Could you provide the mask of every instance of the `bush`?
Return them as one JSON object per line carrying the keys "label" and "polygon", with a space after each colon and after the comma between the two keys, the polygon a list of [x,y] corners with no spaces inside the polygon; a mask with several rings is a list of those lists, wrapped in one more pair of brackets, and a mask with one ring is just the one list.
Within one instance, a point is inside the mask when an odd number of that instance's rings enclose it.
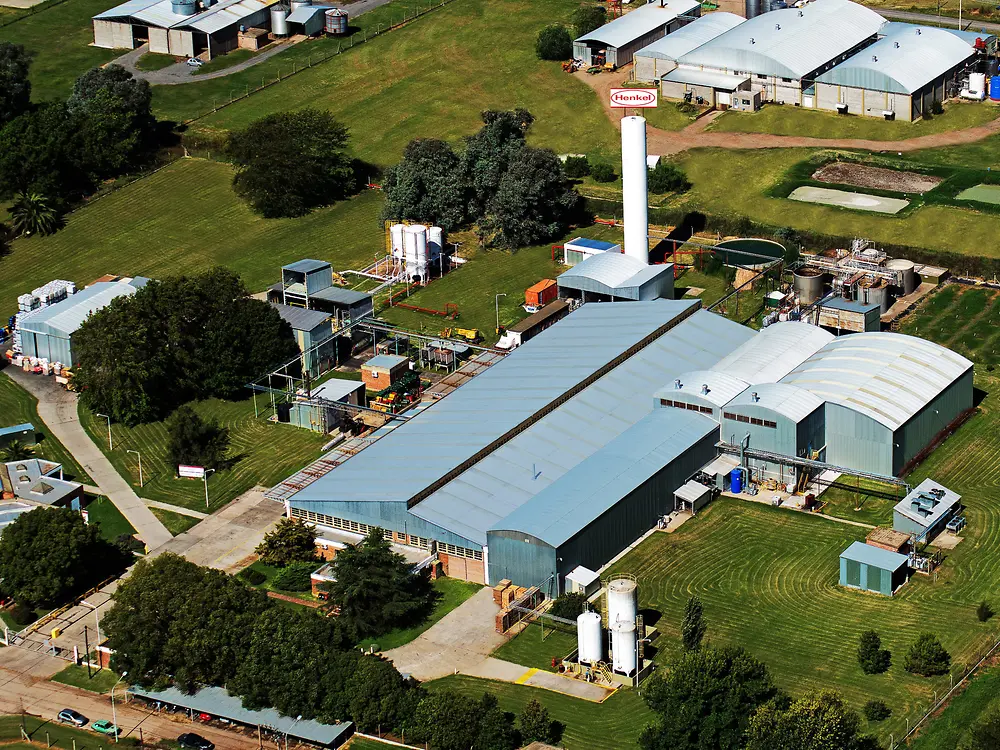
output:
{"label": "bush", "polygon": [[874,699],[865,702],[862,712],[866,719],[871,722],[879,722],[885,720],[893,713],[886,703],[881,700]]}
{"label": "bush", "polygon": [[591,174],[591,168],[588,160],[586,156],[568,156],[564,163],[564,170],[567,177],[574,178],[581,178]]}
{"label": "bush", "polygon": [[24,604],[18,603],[8,608],[7,612],[13,622],[20,627],[24,627],[32,623],[37,619],[32,609]]}
{"label": "bush", "polygon": [[857,654],[858,661],[865,674],[881,674],[888,670],[891,663],[891,655],[889,651],[882,648],[880,638],[877,632],[873,630],[869,630],[862,633]]}
{"label": "bush", "polygon": [[580,593],[568,593],[556,598],[548,612],[554,616],[574,620],[585,610],[587,600],[585,595]]}
{"label": "bush", "polygon": [[933,634],[925,633],[920,635],[907,652],[904,662],[904,667],[908,672],[923,676],[931,676],[944,674],[949,671],[951,658],[940,642]]}
{"label": "bush", "polygon": [[318,566],[314,563],[295,563],[279,571],[272,581],[272,588],[280,590],[294,592],[308,591],[311,587],[310,575]]}
{"label": "bush", "polygon": [[663,194],[671,192],[684,192],[692,186],[683,170],[672,163],[661,159],[654,169],[648,171],[648,188],[650,192],[657,194]]}
{"label": "bush", "polygon": [[593,5],[579,7],[572,15],[571,20],[576,30],[577,37],[583,36],[604,25],[607,20],[606,10],[603,6]]}
{"label": "bush", "polygon": [[542,29],[537,36],[535,47],[537,58],[544,60],[565,60],[572,57],[572,39],[567,29],[560,25],[551,25]]}
{"label": "bush", "polygon": [[938,100],[935,99],[932,103],[931,107],[931,111],[934,115],[938,115],[943,114],[944,110],[942,103]]}
{"label": "bush", "polygon": [[977,605],[976,612],[977,617],[980,622],[986,622],[995,614],[989,603],[984,600]]}
{"label": "bush", "polygon": [[259,570],[249,567],[239,572],[237,576],[252,586],[258,586],[262,584],[266,581],[266,575]]}
{"label": "bush", "polygon": [[590,173],[596,182],[603,183],[609,183],[614,181],[618,178],[613,168],[610,164],[604,163],[591,164]]}

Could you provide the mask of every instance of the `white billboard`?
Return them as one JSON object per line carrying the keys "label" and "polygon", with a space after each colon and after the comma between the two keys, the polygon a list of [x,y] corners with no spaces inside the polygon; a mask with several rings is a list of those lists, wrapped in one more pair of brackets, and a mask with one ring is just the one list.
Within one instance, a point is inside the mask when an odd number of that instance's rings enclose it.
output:
{"label": "white billboard", "polygon": [[205,468],[200,466],[178,465],[178,476],[184,478],[194,478],[203,479],[205,476]]}

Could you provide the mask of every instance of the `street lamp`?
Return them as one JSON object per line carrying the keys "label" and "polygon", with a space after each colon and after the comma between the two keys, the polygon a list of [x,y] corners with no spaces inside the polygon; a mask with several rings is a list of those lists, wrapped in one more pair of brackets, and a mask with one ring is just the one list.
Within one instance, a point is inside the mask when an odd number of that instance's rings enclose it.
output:
{"label": "street lamp", "polygon": [[106,418],[108,425],[109,450],[113,451],[113,442],[111,426],[111,421],[110,416],[101,413],[97,413],[96,416]]}
{"label": "street lamp", "polygon": [[209,507],[209,494],[207,480],[210,473],[215,473],[216,470],[212,469],[206,469],[203,476],[205,491],[205,497],[206,509],[210,508]]}
{"label": "street lamp", "polygon": [[496,321],[496,332],[499,336],[500,329],[499,316],[499,298],[508,296],[504,293],[500,293],[495,295]]}
{"label": "street lamp", "polygon": [[111,700],[113,717],[112,722],[115,732],[114,738],[116,743],[118,743],[119,739],[120,730],[117,724],[115,703],[114,696],[114,690],[127,675],[127,672],[123,672],[111,690]]}
{"label": "street lamp", "polygon": [[140,484],[140,488],[144,487],[143,486],[143,476],[141,460],[141,453],[137,450],[127,449],[127,453],[134,453],[138,458],[138,463]]}

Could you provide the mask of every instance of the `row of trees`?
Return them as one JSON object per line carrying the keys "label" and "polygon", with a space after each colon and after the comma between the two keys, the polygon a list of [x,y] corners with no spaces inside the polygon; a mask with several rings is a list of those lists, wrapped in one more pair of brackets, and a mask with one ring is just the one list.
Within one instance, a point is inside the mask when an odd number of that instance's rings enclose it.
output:
{"label": "row of trees", "polygon": [[[541,30],[536,39],[536,55],[542,60],[565,60],[572,57],[572,38],[570,29],[560,24],[553,24]],[[581,5],[573,14],[571,19],[572,27],[577,37],[583,36],[605,24],[607,20],[605,7],[596,5]]]}
{"label": "row of trees", "polygon": [[[131,296],[121,296],[85,321],[74,338],[75,356],[78,362],[75,381],[81,392],[81,401],[92,410],[110,415],[115,420],[129,425],[161,419],[181,404],[192,400],[212,397],[235,398],[244,392],[245,384],[274,364],[294,358],[299,351],[290,327],[269,304],[251,298],[238,275],[221,267],[193,276],[183,276],[151,282]],[[206,440],[205,451],[217,453],[218,440]]]}
{"label": "row of trees", "polygon": [[445,141],[434,139],[418,139],[408,143],[401,162],[387,171],[382,183],[386,199],[383,216],[387,219],[407,219],[433,223],[447,230],[473,225],[482,244],[506,248],[517,248],[561,236],[580,215],[582,200],[568,180],[559,159],[551,150],[528,147],[525,138],[535,118],[527,111],[519,109],[514,111],[486,111],[482,113],[484,125],[477,133],[465,139],[464,148],[457,152]]}
{"label": "row of trees", "polygon": [[[934,676],[948,673],[951,663],[951,658],[938,639],[932,633],[923,633],[918,636],[905,654],[903,668],[912,674],[923,676]],[[881,674],[889,670],[892,658],[889,650],[883,648],[880,636],[873,629],[862,633],[859,641],[858,662],[865,674]]]}

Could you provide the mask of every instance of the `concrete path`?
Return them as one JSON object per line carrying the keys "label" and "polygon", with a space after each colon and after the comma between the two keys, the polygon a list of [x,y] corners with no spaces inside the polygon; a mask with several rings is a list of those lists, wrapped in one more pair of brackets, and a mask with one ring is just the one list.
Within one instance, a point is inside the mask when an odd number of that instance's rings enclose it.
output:
{"label": "concrete path", "polygon": [[37,398],[39,415],[49,430],[74,457],[95,482],[101,494],[107,496],[137,531],[137,535],[151,550],[171,540],[172,535],[141,500],[85,432],[79,421],[77,406],[77,395],[58,386],[53,379],[28,373],[9,366],[2,371]]}
{"label": "concrete path", "polygon": [[221,78],[249,68],[262,62],[307,38],[303,36],[296,36],[286,41],[273,43],[270,47],[245,61],[215,72],[199,74],[195,74],[196,69],[182,62],[155,71],[143,71],[136,67],[138,59],[148,51],[148,44],[126,53],[108,64],[117,64],[125,68],[136,78],[146,80],[152,85],[177,85]]}
{"label": "concrete path", "polygon": [[165,502],[143,499],[143,502],[149,507],[168,511],[187,516],[204,520],[210,516],[210,514]]}
{"label": "concrete path", "polygon": [[615,692],[612,688],[561,675],[557,673],[535,668],[527,668],[521,665],[490,657],[471,667],[460,672],[466,675],[486,679],[506,682],[549,690],[592,702],[601,702]]}

